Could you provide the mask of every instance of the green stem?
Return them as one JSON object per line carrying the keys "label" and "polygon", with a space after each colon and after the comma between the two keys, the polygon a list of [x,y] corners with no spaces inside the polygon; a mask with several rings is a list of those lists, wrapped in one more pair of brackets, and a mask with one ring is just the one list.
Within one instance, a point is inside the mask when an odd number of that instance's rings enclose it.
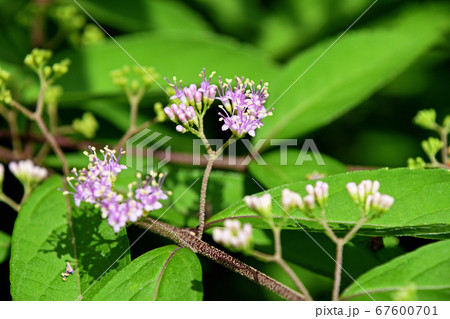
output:
{"label": "green stem", "polygon": [[19,204],[5,194],[4,193],[0,193],[0,201],[4,202],[5,203],[15,210],[17,212],[19,212],[20,208],[20,204]]}

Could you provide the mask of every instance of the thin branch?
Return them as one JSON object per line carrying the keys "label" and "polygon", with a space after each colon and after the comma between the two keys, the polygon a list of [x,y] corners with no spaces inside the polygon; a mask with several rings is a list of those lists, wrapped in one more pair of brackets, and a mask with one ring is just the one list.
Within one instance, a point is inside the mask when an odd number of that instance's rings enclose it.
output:
{"label": "thin branch", "polygon": [[205,222],[206,197],[207,186],[209,177],[215,160],[215,156],[211,155],[208,161],[204,174],[202,181],[200,198],[199,211],[198,215],[199,217],[199,224],[197,234],[197,239],[201,239],[203,234]]}
{"label": "thin branch", "polygon": [[[304,299],[302,295],[281,283],[259,271],[248,265],[240,261],[211,245],[197,238],[188,230],[181,229],[147,217],[146,221],[134,223],[138,226],[149,230],[167,238],[174,240],[183,247],[189,248],[196,253],[200,254],[247,278],[252,281],[272,291],[284,298],[288,300],[296,300],[300,301]],[[176,234],[177,239],[174,239],[173,234]],[[157,227],[151,227],[151,225],[155,225]],[[161,229],[165,229],[165,231],[161,231]]]}
{"label": "thin branch", "polygon": [[3,202],[10,206],[12,208],[17,212],[20,210],[20,204],[19,204],[5,194],[4,193],[0,193],[0,202]]}
{"label": "thin branch", "polygon": [[339,296],[341,279],[342,270],[343,256],[343,249],[345,244],[343,241],[339,240],[336,244],[336,251],[335,268],[334,279],[332,295],[332,300],[335,301],[339,300]]}
{"label": "thin branch", "polygon": [[289,265],[285,262],[283,258],[275,258],[275,262],[281,267],[294,283],[302,294],[304,295],[305,300],[311,301],[313,300],[307,289]]}
{"label": "thin branch", "polygon": [[285,261],[282,257],[281,234],[281,227],[273,227],[272,229],[274,237],[274,241],[275,251],[273,255],[266,254],[255,250],[252,251],[252,255],[257,258],[267,262],[273,262],[277,263],[290,278],[294,283],[302,294],[306,300],[313,300],[307,289],[298,277],[296,273],[292,269]]}
{"label": "thin branch", "polygon": [[41,130],[44,136],[58,157],[62,165],[62,168],[65,176],[68,176],[70,172],[68,164],[63,152],[62,151],[54,136],[49,132],[46,125],[40,116],[39,116],[34,119]]}
{"label": "thin branch", "polygon": [[15,108],[31,120],[34,120],[35,117],[33,112],[28,109],[21,104],[15,100],[12,100],[10,104],[12,106]]}

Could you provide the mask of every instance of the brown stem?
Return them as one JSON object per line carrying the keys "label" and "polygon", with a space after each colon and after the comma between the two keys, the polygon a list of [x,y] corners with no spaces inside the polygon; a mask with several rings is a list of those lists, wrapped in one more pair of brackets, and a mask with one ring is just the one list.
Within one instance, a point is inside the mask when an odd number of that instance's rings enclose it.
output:
{"label": "brown stem", "polygon": [[31,120],[35,119],[34,118],[34,113],[28,109],[18,102],[14,100],[12,100],[10,104],[10,105],[14,107],[19,111],[22,113]]}
{"label": "brown stem", "polygon": [[361,218],[352,228],[342,239],[344,243],[345,244],[349,242],[360,229],[364,224],[364,223],[368,221],[368,219],[363,215]]}
{"label": "brown stem", "polygon": [[255,250],[252,252],[253,256],[259,259],[269,262],[273,262],[277,263],[290,278],[294,283],[303,295],[305,299],[310,301],[313,300],[307,289],[290,266],[286,263],[282,257],[281,232],[281,227],[273,227],[272,229],[274,237],[274,242],[275,250],[274,255],[269,255]]}
{"label": "brown stem", "polygon": [[305,300],[311,301],[313,300],[307,289],[301,281],[296,274],[284,260],[284,259],[280,257],[275,259],[275,262],[281,267],[294,283],[302,294],[304,295]]}
{"label": "brown stem", "polygon": [[343,256],[343,250],[345,243],[341,240],[340,239],[336,245],[336,252],[335,267],[334,280],[332,296],[332,300],[335,301],[339,300],[339,296],[341,279],[342,268]]}
{"label": "brown stem", "polygon": [[[304,299],[299,293],[270,277],[248,265],[236,259],[213,246],[212,246],[193,235],[190,231],[178,228],[147,217],[145,222],[138,222],[134,224],[146,229],[173,240],[182,246],[190,249],[196,253],[200,254],[220,264],[258,284],[274,292],[287,300],[296,300],[300,301]],[[156,227],[151,227],[153,225]]]}
{"label": "brown stem", "polygon": [[198,215],[199,217],[199,224],[197,232],[197,239],[201,239],[203,234],[205,222],[205,218],[206,198],[206,194],[208,181],[215,159],[215,155],[210,155],[204,174],[202,181],[200,198],[199,211]]}
{"label": "brown stem", "polygon": [[70,172],[68,164],[63,152],[62,151],[55,138],[48,130],[46,125],[40,116],[35,116],[35,120],[37,124],[41,130],[44,136],[58,157],[62,165],[62,168],[65,176],[68,176]]}
{"label": "brown stem", "polygon": [[21,157],[21,153],[22,145],[19,136],[19,129],[17,123],[17,114],[16,110],[11,109],[8,113],[8,123],[10,127],[11,137],[14,155],[17,157]]}

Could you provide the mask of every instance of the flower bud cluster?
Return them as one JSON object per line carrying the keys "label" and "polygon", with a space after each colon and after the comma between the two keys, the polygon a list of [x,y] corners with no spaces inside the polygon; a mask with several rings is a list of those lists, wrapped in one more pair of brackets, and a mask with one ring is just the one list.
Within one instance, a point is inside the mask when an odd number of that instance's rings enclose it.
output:
{"label": "flower bud cluster", "polygon": [[24,187],[32,189],[33,188],[48,176],[48,171],[44,168],[40,167],[36,165],[30,160],[24,160],[17,162],[9,162],[9,169],[13,174],[24,186]]}
{"label": "flower bud cluster", "polygon": [[265,218],[271,218],[272,216],[272,198],[270,194],[267,193],[259,197],[256,195],[246,196],[245,195],[244,200],[246,204],[250,209],[254,211],[262,217]]}
{"label": "flower bud cluster", "polygon": [[52,66],[47,65],[48,61],[52,56],[52,52],[48,50],[38,49],[34,48],[31,53],[26,56],[24,61],[26,65],[32,69],[37,73],[43,75],[45,80],[55,79],[62,76],[68,72],[68,68],[70,64],[70,59],[64,59],[61,61],[52,65]]}
{"label": "flower bud cluster", "polygon": [[376,216],[386,212],[390,209],[394,202],[394,198],[388,195],[382,194],[378,192],[380,185],[379,181],[364,180],[359,184],[352,182],[347,184],[346,187],[351,197],[356,204],[363,209],[364,213],[368,214],[372,208]]}
{"label": "flower bud cluster", "polygon": [[247,223],[241,227],[240,221],[236,220],[231,220],[229,219],[224,222],[225,229],[217,228],[213,229],[213,240],[218,243],[236,250],[248,250],[251,248],[252,238],[252,228],[251,224]]}
{"label": "flower bud cluster", "polygon": [[206,77],[206,72],[204,68],[199,75],[202,81],[198,89],[196,84],[191,84],[186,87],[182,87],[182,81],[177,82],[176,77],[173,77],[173,83],[166,78],[165,79],[169,84],[171,88],[176,92],[170,99],[174,101],[178,105],[184,104],[186,107],[191,106],[195,108],[199,114],[204,113],[211,105],[215,100],[217,88],[216,85],[211,84],[211,80],[215,73],[216,72],[212,72],[209,78]]}
{"label": "flower bud cluster", "polygon": [[413,120],[414,123],[426,129],[434,130],[439,126],[436,122],[436,111],[433,109],[426,109],[419,111]]}
{"label": "flower bud cluster", "polygon": [[82,116],[82,118],[80,119],[74,119],[72,123],[72,127],[76,132],[80,133],[84,136],[89,139],[94,137],[99,126],[99,125],[96,119],[93,114],[89,112],[85,112]]}
{"label": "flower bud cluster", "polygon": [[173,104],[169,107],[164,107],[164,111],[168,118],[175,123],[180,124],[176,126],[176,130],[180,133],[184,133],[188,131],[193,127],[199,125],[197,113],[192,105],[187,106],[183,103],[179,104]]}
{"label": "flower bud cluster", "polygon": [[222,129],[224,131],[229,129],[237,139],[244,137],[247,133],[251,136],[255,136],[255,130],[263,126],[262,119],[273,114],[271,108],[268,112],[264,106],[268,97],[268,83],[264,83],[256,84],[248,79],[235,77],[236,84],[233,87],[231,79],[226,79],[224,83],[219,76],[220,91],[218,99],[223,103],[220,107],[223,111],[219,113],[220,121],[224,122]]}
{"label": "flower bud cluster", "polygon": [[440,139],[433,137],[429,137],[428,140],[424,140],[421,144],[422,148],[427,155],[431,160],[432,162],[436,162],[436,154],[444,147],[443,143]]}
{"label": "flower bud cluster", "polygon": [[415,158],[409,158],[407,161],[408,168],[413,169],[418,169],[425,168],[426,166],[426,164],[422,157],[417,157]]}

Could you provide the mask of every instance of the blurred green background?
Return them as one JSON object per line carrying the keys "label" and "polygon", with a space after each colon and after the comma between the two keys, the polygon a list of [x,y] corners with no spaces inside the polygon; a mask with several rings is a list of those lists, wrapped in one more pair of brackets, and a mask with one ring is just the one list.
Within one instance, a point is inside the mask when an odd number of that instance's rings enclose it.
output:
{"label": "blurred green background", "polygon": [[[313,138],[320,151],[348,165],[400,167],[405,165],[408,157],[423,156],[419,142],[429,135],[410,121],[419,109],[436,108],[439,120],[449,113],[450,81],[450,7],[448,1],[421,1],[379,0],[285,95],[278,99],[287,88],[374,2],[370,0],[185,0],[78,0],[79,6],[73,1],[20,0],[12,1],[0,0],[0,66],[12,74],[9,85],[15,98],[27,105],[33,105],[38,91],[37,79],[23,64],[24,56],[35,47],[51,49],[54,53],[54,62],[68,56],[72,61],[69,73],[57,83],[65,89],[60,106],[60,123],[67,124],[87,111],[92,112],[100,125],[95,138],[96,142],[114,144],[128,127],[128,107],[124,94],[111,82],[110,71],[128,65],[152,66],[161,75],[157,82],[164,88],[168,88],[163,78],[175,75],[186,84],[198,79],[197,75],[203,67],[227,77],[244,75],[258,81],[262,79],[271,83],[269,105],[274,102],[274,115],[256,138],[298,138],[300,147],[304,138]],[[214,273],[218,279],[213,282],[205,281],[205,296],[211,299],[229,298],[233,299],[266,298],[264,289],[254,293],[255,286],[214,264],[205,263],[204,273]],[[142,102],[139,123],[154,117],[153,104],[159,101],[167,104],[167,97],[161,88],[155,85]],[[226,137],[217,121],[217,115],[209,111],[207,136],[214,138]],[[190,152],[190,136],[178,136],[171,141],[173,151]],[[173,122],[156,125],[156,130],[175,137]],[[0,119],[1,145],[9,147],[6,122]],[[9,286],[7,262],[1,266],[1,287]],[[14,218],[2,222],[1,229],[11,234]],[[236,292],[224,296],[215,289],[216,284]],[[24,132],[28,125],[23,118],[19,126]],[[103,31],[92,21],[88,14],[98,21]],[[136,250],[134,254],[148,250],[146,246]],[[240,285],[241,289],[228,288],[229,284]],[[155,248],[160,242],[152,236]],[[72,138],[84,140],[79,133]],[[105,32],[109,33],[117,42],[112,41]],[[56,164],[50,157],[48,164]],[[80,157],[75,151],[74,160]],[[14,189],[18,185],[8,184]]]}

